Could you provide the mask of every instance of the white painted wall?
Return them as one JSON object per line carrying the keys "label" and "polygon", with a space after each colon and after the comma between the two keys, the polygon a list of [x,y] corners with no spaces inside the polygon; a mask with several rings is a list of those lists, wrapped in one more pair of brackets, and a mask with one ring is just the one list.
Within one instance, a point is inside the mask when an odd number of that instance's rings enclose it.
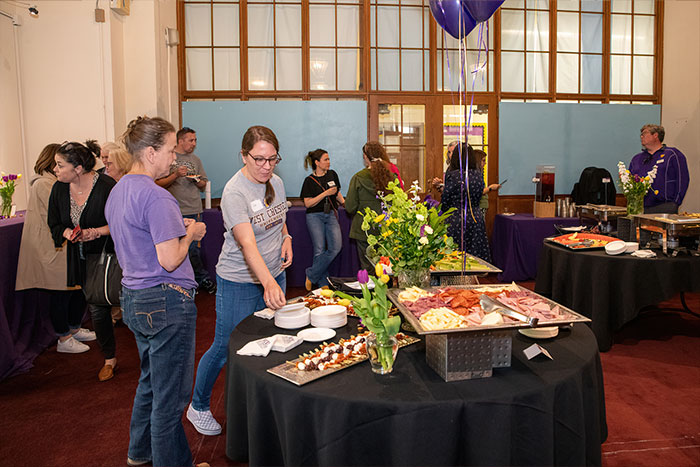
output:
{"label": "white painted wall", "polygon": [[681,210],[692,212],[700,212],[700,1],[676,0],[666,0],[664,15],[664,65],[662,100],[662,124],[666,129],[665,144],[679,148],[687,156],[690,172],[691,182]]}

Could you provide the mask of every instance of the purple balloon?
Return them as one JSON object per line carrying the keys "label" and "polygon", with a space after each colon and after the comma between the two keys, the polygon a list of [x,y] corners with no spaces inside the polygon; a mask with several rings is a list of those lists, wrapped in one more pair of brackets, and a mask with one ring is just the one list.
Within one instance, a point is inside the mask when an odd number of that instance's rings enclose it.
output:
{"label": "purple balloon", "polygon": [[465,8],[476,21],[477,23],[488,20],[499,7],[503,4],[505,0],[461,0],[462,4]]}
{"label": "purple balloon", "polygon": [[437,23],[449,34],[456,39],[461,39],[467,35],[475,27],[477,23],[467,10],[463,6],[464,0],[430,0],[430,9]]}

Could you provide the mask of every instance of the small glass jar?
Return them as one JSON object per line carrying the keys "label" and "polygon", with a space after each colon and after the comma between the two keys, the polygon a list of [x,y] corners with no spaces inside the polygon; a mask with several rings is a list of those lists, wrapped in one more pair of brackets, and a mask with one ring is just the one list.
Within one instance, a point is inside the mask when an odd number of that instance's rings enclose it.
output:
{"label": "small glass jar", "polygon": [[384,375],[392,372],[395,360],[398,350],[398,341],[395,336],[385,336],[378,338],[376,334],[372,333],[367,337],[366,344],[366,349],[369,359],[372,371],[377,374]]}

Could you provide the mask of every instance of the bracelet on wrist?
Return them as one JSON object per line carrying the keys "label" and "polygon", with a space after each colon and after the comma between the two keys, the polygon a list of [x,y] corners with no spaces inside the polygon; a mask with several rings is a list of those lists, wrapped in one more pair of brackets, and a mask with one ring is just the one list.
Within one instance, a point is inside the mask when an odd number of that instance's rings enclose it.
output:
{"label": "bracelet on wrist", "polygon": [[292,240],[292,236],[289,234],[285,234],[283,237],[283,241],[287,239],[288,237],[291,241]]}

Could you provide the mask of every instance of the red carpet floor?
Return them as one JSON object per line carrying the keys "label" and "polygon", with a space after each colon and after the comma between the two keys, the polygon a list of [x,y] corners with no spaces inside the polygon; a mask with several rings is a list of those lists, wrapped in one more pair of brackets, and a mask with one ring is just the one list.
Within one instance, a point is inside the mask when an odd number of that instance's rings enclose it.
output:
{"label": "red carpet floor", "polygon": [[[57,354],[55,346],[48,349],[36,359],[34,368],[28,372],[0,383],[0,466],[125,466],[130,411],[138,376],[138,360],[131,332],[125,327],[117,327],[117,340],[118,372],[113,380],[100,384],[96,377],[103,361],[95,343],[89,343],[92,351],[76,355]],[[700,466],[700,319],[683,314],[650,312],[641,316],[618,333],[614,347],[602,356],[604,372],[609,436],[603,448],[603,466]],[[200,436],[186,420],[185,427],[196,462],[210,462],[212,466],[239,465],[225,458],[224,435],[213,437]],[[213,296],[201,293],[198,297],[197,362],[210,343],[213,335],[215,317]],[[214,388],[211,410],[225,428],[224,377],[220,376]],[[700,294],[688,295],[688,306],[700,312]],[[301,289],[289,290],[288,297],[300,295]],[[662,305],[676,307],[680,302],[676,299]]]}

